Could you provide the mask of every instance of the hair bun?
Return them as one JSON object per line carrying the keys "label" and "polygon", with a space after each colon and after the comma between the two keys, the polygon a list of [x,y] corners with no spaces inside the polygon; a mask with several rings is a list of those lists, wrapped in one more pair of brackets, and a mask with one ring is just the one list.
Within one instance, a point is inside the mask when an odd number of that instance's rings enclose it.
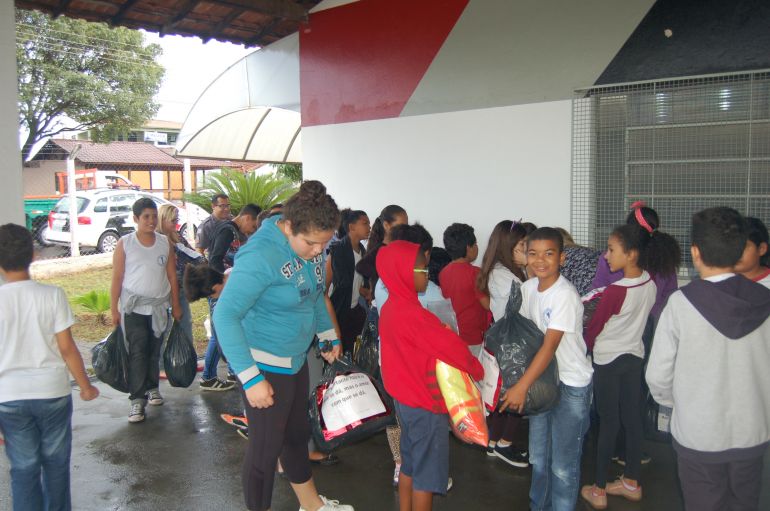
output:
{"label": "hair bun", "polygon": [[310,180],[302,183],[300,187],[299,193],[307,196],[313,200],[323,200],[326,196],[326,188],[320,181],[314,180]]}

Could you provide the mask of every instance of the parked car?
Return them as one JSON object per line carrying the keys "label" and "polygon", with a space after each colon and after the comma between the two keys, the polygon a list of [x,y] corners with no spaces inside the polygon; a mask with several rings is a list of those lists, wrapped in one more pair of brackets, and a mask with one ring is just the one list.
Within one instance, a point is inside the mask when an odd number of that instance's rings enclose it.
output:
{"label": "parked car", "polygon": [[[100,252],[113,252],[120,237],[135,230],[135,225],[133,221],[132,205],[138,198],[147,197],[154,201],[158,207],[164,204],[171,204],[179,207],[179,223],[177,227],[181,234],[185,235],[188,224],[184,208],[144,191],[103,189],[96,189],[76,192],[79,247],[93,247]],[[69,209],[69,196],[60,199],[48,216],[48,228],[44,232],[45,241],[50,244],[68,246],[70,242]],[[196,206],[188,205],[193,208],[192,221],[194,232],[208,213]]]}

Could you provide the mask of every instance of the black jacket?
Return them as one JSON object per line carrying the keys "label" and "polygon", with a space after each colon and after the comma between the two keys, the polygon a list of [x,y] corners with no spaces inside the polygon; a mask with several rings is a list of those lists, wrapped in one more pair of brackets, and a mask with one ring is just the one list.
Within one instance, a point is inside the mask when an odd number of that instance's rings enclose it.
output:
{"label": "black jacket", "polygon": [[[339,319],[341,313],[351,308],[350,305],[352,300],[353,292],[359,292],[353,289],[354,274],[356,270],[352,244],[349,236],[345,236],[330,247],[330,252],[332,272],[332,282],[333,290],[330,298],[337,316]],[[365,249],[361,243],[359,243],[359,248],[362,259],[365,254]]]}

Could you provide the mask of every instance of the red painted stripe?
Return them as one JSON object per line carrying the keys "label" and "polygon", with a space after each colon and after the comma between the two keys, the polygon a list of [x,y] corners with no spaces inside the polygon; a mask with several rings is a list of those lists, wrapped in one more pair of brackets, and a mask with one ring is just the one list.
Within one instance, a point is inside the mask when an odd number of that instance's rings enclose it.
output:
{"label": "red painted stripe", "polygon": [[300,78],[302,125],[309,126],[398,117],[470,0],[361,0],[350,4],[312,14],[308,24],[300,28]]}

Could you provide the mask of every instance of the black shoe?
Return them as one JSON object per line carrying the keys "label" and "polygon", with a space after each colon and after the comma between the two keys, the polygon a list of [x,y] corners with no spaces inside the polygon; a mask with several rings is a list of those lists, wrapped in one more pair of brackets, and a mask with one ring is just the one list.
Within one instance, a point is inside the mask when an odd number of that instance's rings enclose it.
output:
{"label": "black shoe", "polygon": [[310,459],[310,463],[319,465],[324,466],[330,466],[339,463],[340,459],[335,455],[331,454],[328,454],[322,458],[318,459]]}
{"label": "black shoe", "polygon": [[200,379],[200,389],[206,391],[227,391],[232,389],[235,385],[234,383],[225,381],[215,377],[208,380]]}
{"label": "black shoe", "polygon": [[227,382],[231,382],[232,383],[237,384],[239,381],[237,377],[234,373],[228,373],[226,380]]}
{"label": "black shoe", "polygon": [[513,466],[521,468],[525,468],[529,466],[528,457],[528,452],[516,449],[511,445],[504,447],[500,447],[499,445],[494,448],[494,454],[503,461]]}
{"label": "black shoe", "polygon": [[239,435],[243,438],[247,440],[248,440],[248,428],[238,428],[237,433]]}

